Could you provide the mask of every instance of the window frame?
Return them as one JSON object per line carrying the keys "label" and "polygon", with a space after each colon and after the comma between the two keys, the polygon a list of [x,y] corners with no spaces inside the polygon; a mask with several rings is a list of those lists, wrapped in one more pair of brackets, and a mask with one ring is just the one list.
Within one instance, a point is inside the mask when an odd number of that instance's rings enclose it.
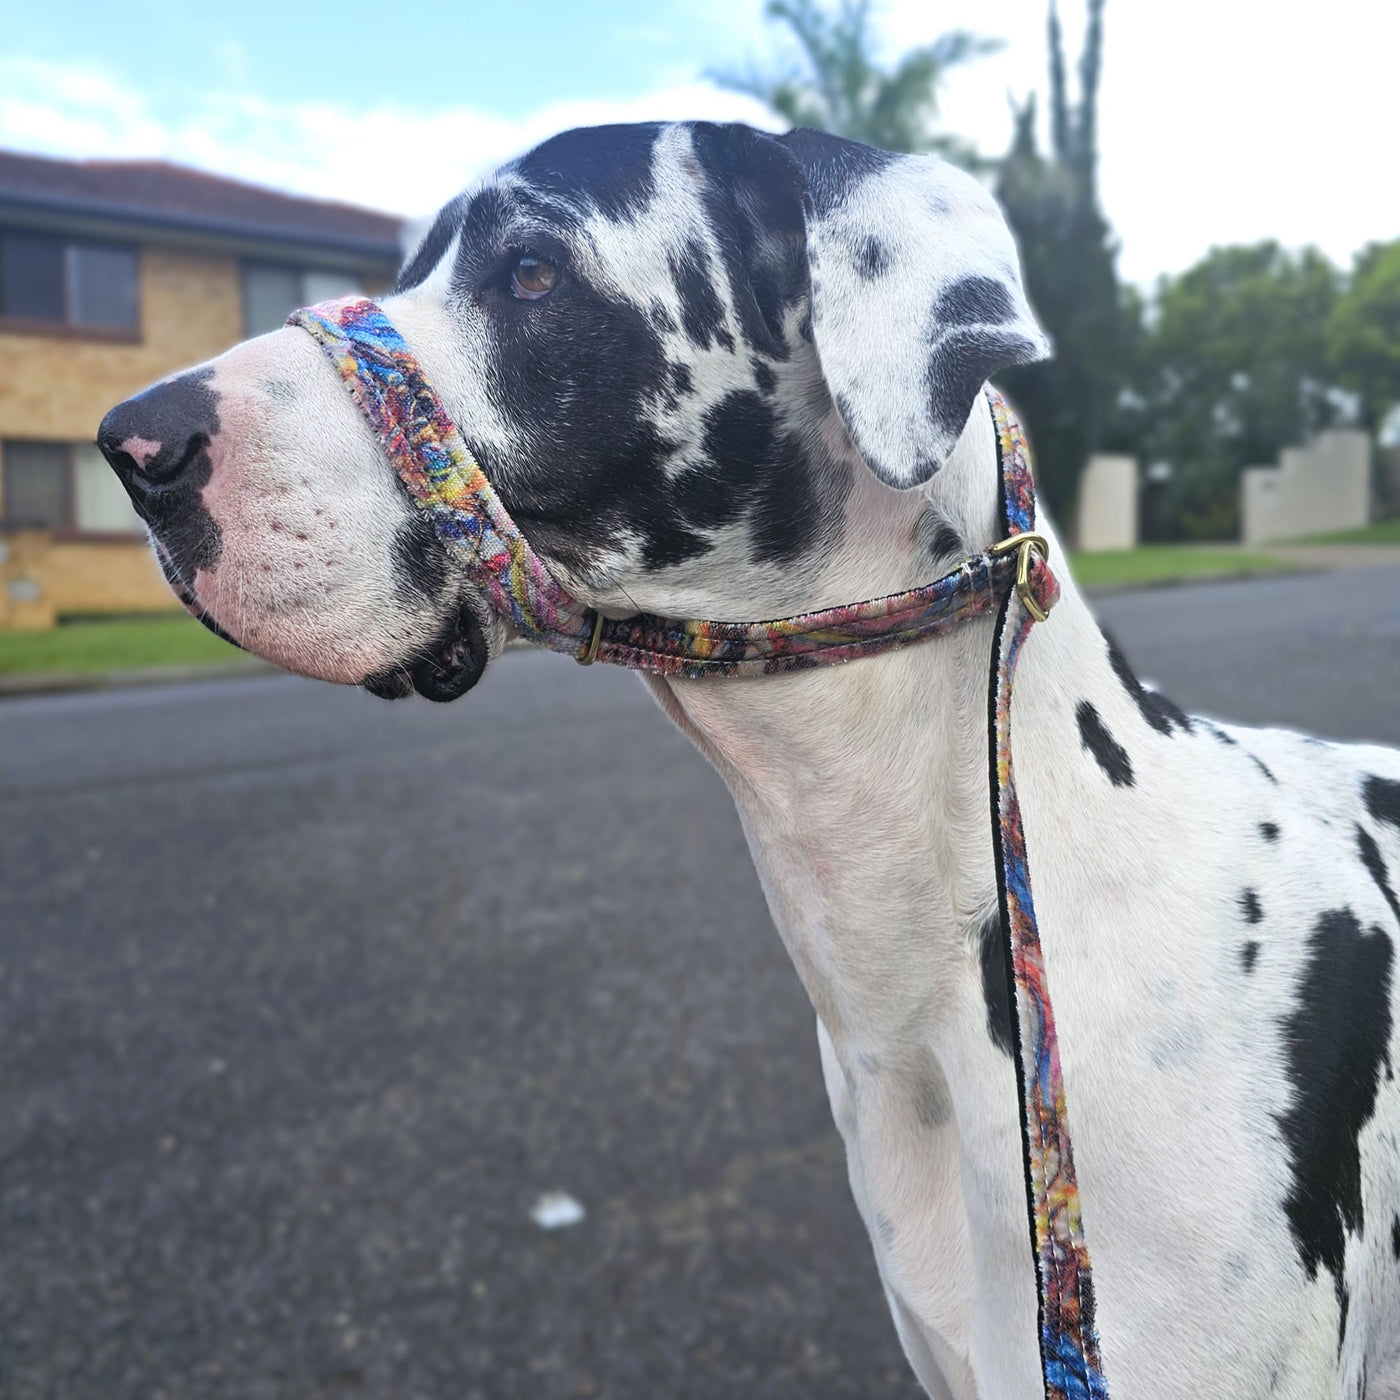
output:
{"label": "window frame", "polygon": [[[144,321],[144,299],[142,295],[142,248],[140,244],[113,240],[86,239],[39,228],[32,229],[15,225],[0,225],[0,245],[7,233],[50,238],[60,245],[62,256],[63,319],[59,320],[11,316],[0,310],[0,333],[47,336],[65,339],[78,339],[120,344],[139,344],[143,341]],[[131,253],[134,263],[136,302],[136,323],[130,328],[86,325],[73,321],[73,250],[80,246],[94,247]]]}
{"label": "window frame", "polygon": [[[138,526],[130,530],[90,529],[80,526],[76,520],[79,492],[77,451],[88,444],[73,441],[18,437],[0,438],[0,536],[31,531],[46,532],[56,542],[101,543],[144,543],[147,537],[144,529]],[[65,505],[67,518],[63,523],[51,525],[33,525],[8,518],[3,478],[5,466],[6,447],[11,443],[55,446],[64,449],[66,478]]]}

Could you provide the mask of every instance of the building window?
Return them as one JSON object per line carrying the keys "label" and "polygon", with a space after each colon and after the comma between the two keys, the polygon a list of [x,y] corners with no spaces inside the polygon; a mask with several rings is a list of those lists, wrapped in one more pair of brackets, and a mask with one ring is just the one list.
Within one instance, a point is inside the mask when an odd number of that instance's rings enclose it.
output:
{"label": "building window", "polygon": [[361,291],[361,285],[352,273],[330,270],[308,269],[285,265],[249,262],[243,266],[243,308],[245,337],[259,335],[281,327],[289,313],[299,307]]}
{"label": "building window", "polygon": [[79,326],[127,330],[135,330],[138,325],[138,301],[136,257],[133,249],[91,244],[72,243],[67,246],[69,312],[72,323]]}
{"label": "building window", "polygon": [[13,528],[41,528],[99,533],[138,534],[144,529],[120,482],[95,445],[6,440],[0,451],[0,523]]}
{"label": "building window", "polygon": [[65,239],[26,231],[0,229],[0,316],[8,320],[103,331],[134,332],[139,328],[138,267],[136,249],[126,246]]}
{"label": "building window", "polygon": [[21,442],[5,442],[3,463],[4,517],[5,523],[23,527],[52,528],[70,525],[72,517],[71,449],[65,444]]}

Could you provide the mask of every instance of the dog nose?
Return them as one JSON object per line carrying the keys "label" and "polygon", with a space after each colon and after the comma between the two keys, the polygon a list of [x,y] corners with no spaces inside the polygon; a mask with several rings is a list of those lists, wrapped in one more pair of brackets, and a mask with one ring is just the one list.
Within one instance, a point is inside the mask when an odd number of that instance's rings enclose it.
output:
{"label": "dog nose", "polygon": [[205,451],[217,431],[216,398],[200,374],[187,374],[159,383],[114,407],[103,419],[97,434],[97,445],[137,505],[152,492],[176,483],[192,466],[205,458]]}

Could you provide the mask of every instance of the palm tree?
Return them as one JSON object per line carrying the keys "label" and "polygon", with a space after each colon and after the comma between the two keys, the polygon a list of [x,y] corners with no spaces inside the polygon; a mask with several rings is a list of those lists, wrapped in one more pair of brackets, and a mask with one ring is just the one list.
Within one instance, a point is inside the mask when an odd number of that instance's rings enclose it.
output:
{"label": "palm tree", "polygon": [[766,18],[787,28],[796,42],[801,61],[781,69],[743,74],[722,72],[709,75],[724,87],[759,99],[792,125],[815,127],[891,151],[914,152],[936,151],[971,167],[981,164],[972,146],[959,138],[931,130],[937,117],[937,92],[950,69],[1001,48],[1002,42],[959,30],[944,33],[930,43],[907,52],[891,69],[881,66],[875,58],[869,24],[871,0],[839,0],[835,9],[826,8],[816,0],[767,0]]}

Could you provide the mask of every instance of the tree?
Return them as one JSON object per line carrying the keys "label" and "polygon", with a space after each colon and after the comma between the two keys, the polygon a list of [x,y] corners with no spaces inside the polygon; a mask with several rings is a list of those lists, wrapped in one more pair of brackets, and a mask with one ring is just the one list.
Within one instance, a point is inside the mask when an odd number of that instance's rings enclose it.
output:
{"label": "tree", "polygon": [[1155,320],[1145,342],[1141,380],[1142,447],[1151,459],[1172,464],[1172,510],[1183,532],[1199,539],[1233,534],[1237,523],[1239,471],[1246,466],[1273,463],[1284,446],[1303,442],[1344,414],[1328,364],[1328,322],[1338,304],[1340,275],[1316,248],[1291,253],[1272,240],[1253,245],[1217,248],[1179,277],[1162,279],[1157,287]]}
{"label": "tree", "polygon": [[834,10],[825,8],[816,0],[769,0],[764,14],[787,29],[796,42],[797,62],[776,71],[711,74],[722,86],[757,98],[794,126],[811,126],[891,151],[910,152],[936,151],[971,167],[979,163],[974,149],[960,138],[934,132],[938,90],[950,69],[1000,48],[1002,43],[960,30],[944,33],[927,45],[910,50],[890,69],[876,60],[869,22],[871,0],[841,0]]}
{"label": "tree", "polygon": [[1358,253],[1348,287],[1332,306],[1325,334],[1328,361],[1342,384],[1359,395],[1361,420],[1368,429],[1377,429],[1390,411],[1400,405],[1400,239],[1387,244],[1372,244]]}
{"label": "tree", "polygon": [[[1137,298],[1120,290],[1116,272],[1116,248],[1099,206],[1097,187],[1097,97],[1101,67],[1103,0],[1088,0],[1089,22],[1079,66],[1080,102],[1069,104],[1058,14],[1052,2],[1049,13],[1051,154],[1043,158],[1036,146],[1034,98],[1017,110],[1013,146],[998,168],[997,190],[1020,244],[1024,279],[1032,305],[1054,342],[1055,358],[1045,364],[1004,370],[998,379],[1022,408],[1035,446],[1042,494],[1056,514],[1069,512],[1088,453],[1102,447],[1128,446],[1129,425],[1118,408],[1136,349],[1140,319]],[[964,140],[933,132],[938,87],[950,68],[995,50],[1001,43],[956,30],[910,52],[889,70],[873,57],[869,0],[840,0],[834,11],[813,0],[769,0],[766,15],[787,28],[797,43],[800,63],[778,73],[740,77],[719,74],[720,83],[761,99],[792,124],[814,126],[891,150],[939,152],[971,168],[987,166]]]}
{"label": "tree", "polygon": [[1074,504],[1080,474],[1090,454],[1100,448],[1130,447],[1131,425],[1120,409],[1140,337],[1141,315],[1138,297],[1120,288],[1116,268],[1116,245],[1100,206],[1097,184],[1097,97],[1102,64],[1103,0],[1088,0],[1088,23],[1079,65],[1080,101],[1072,105],[1067,94],[1062,36],[1057,11],[1052,0],[1048,18],[1050,151],[1042,156],[1036,138],[1037,110],[1034,95],[1016,109],[1012,147],[999,167],[997,191],[1020,247],[1023,275],[1029,299],[1055,347],[1051,361],[1002,371],[999,380],[1024,414],[1033,443],[1042,493],[1053,513],[1067,517]]}

